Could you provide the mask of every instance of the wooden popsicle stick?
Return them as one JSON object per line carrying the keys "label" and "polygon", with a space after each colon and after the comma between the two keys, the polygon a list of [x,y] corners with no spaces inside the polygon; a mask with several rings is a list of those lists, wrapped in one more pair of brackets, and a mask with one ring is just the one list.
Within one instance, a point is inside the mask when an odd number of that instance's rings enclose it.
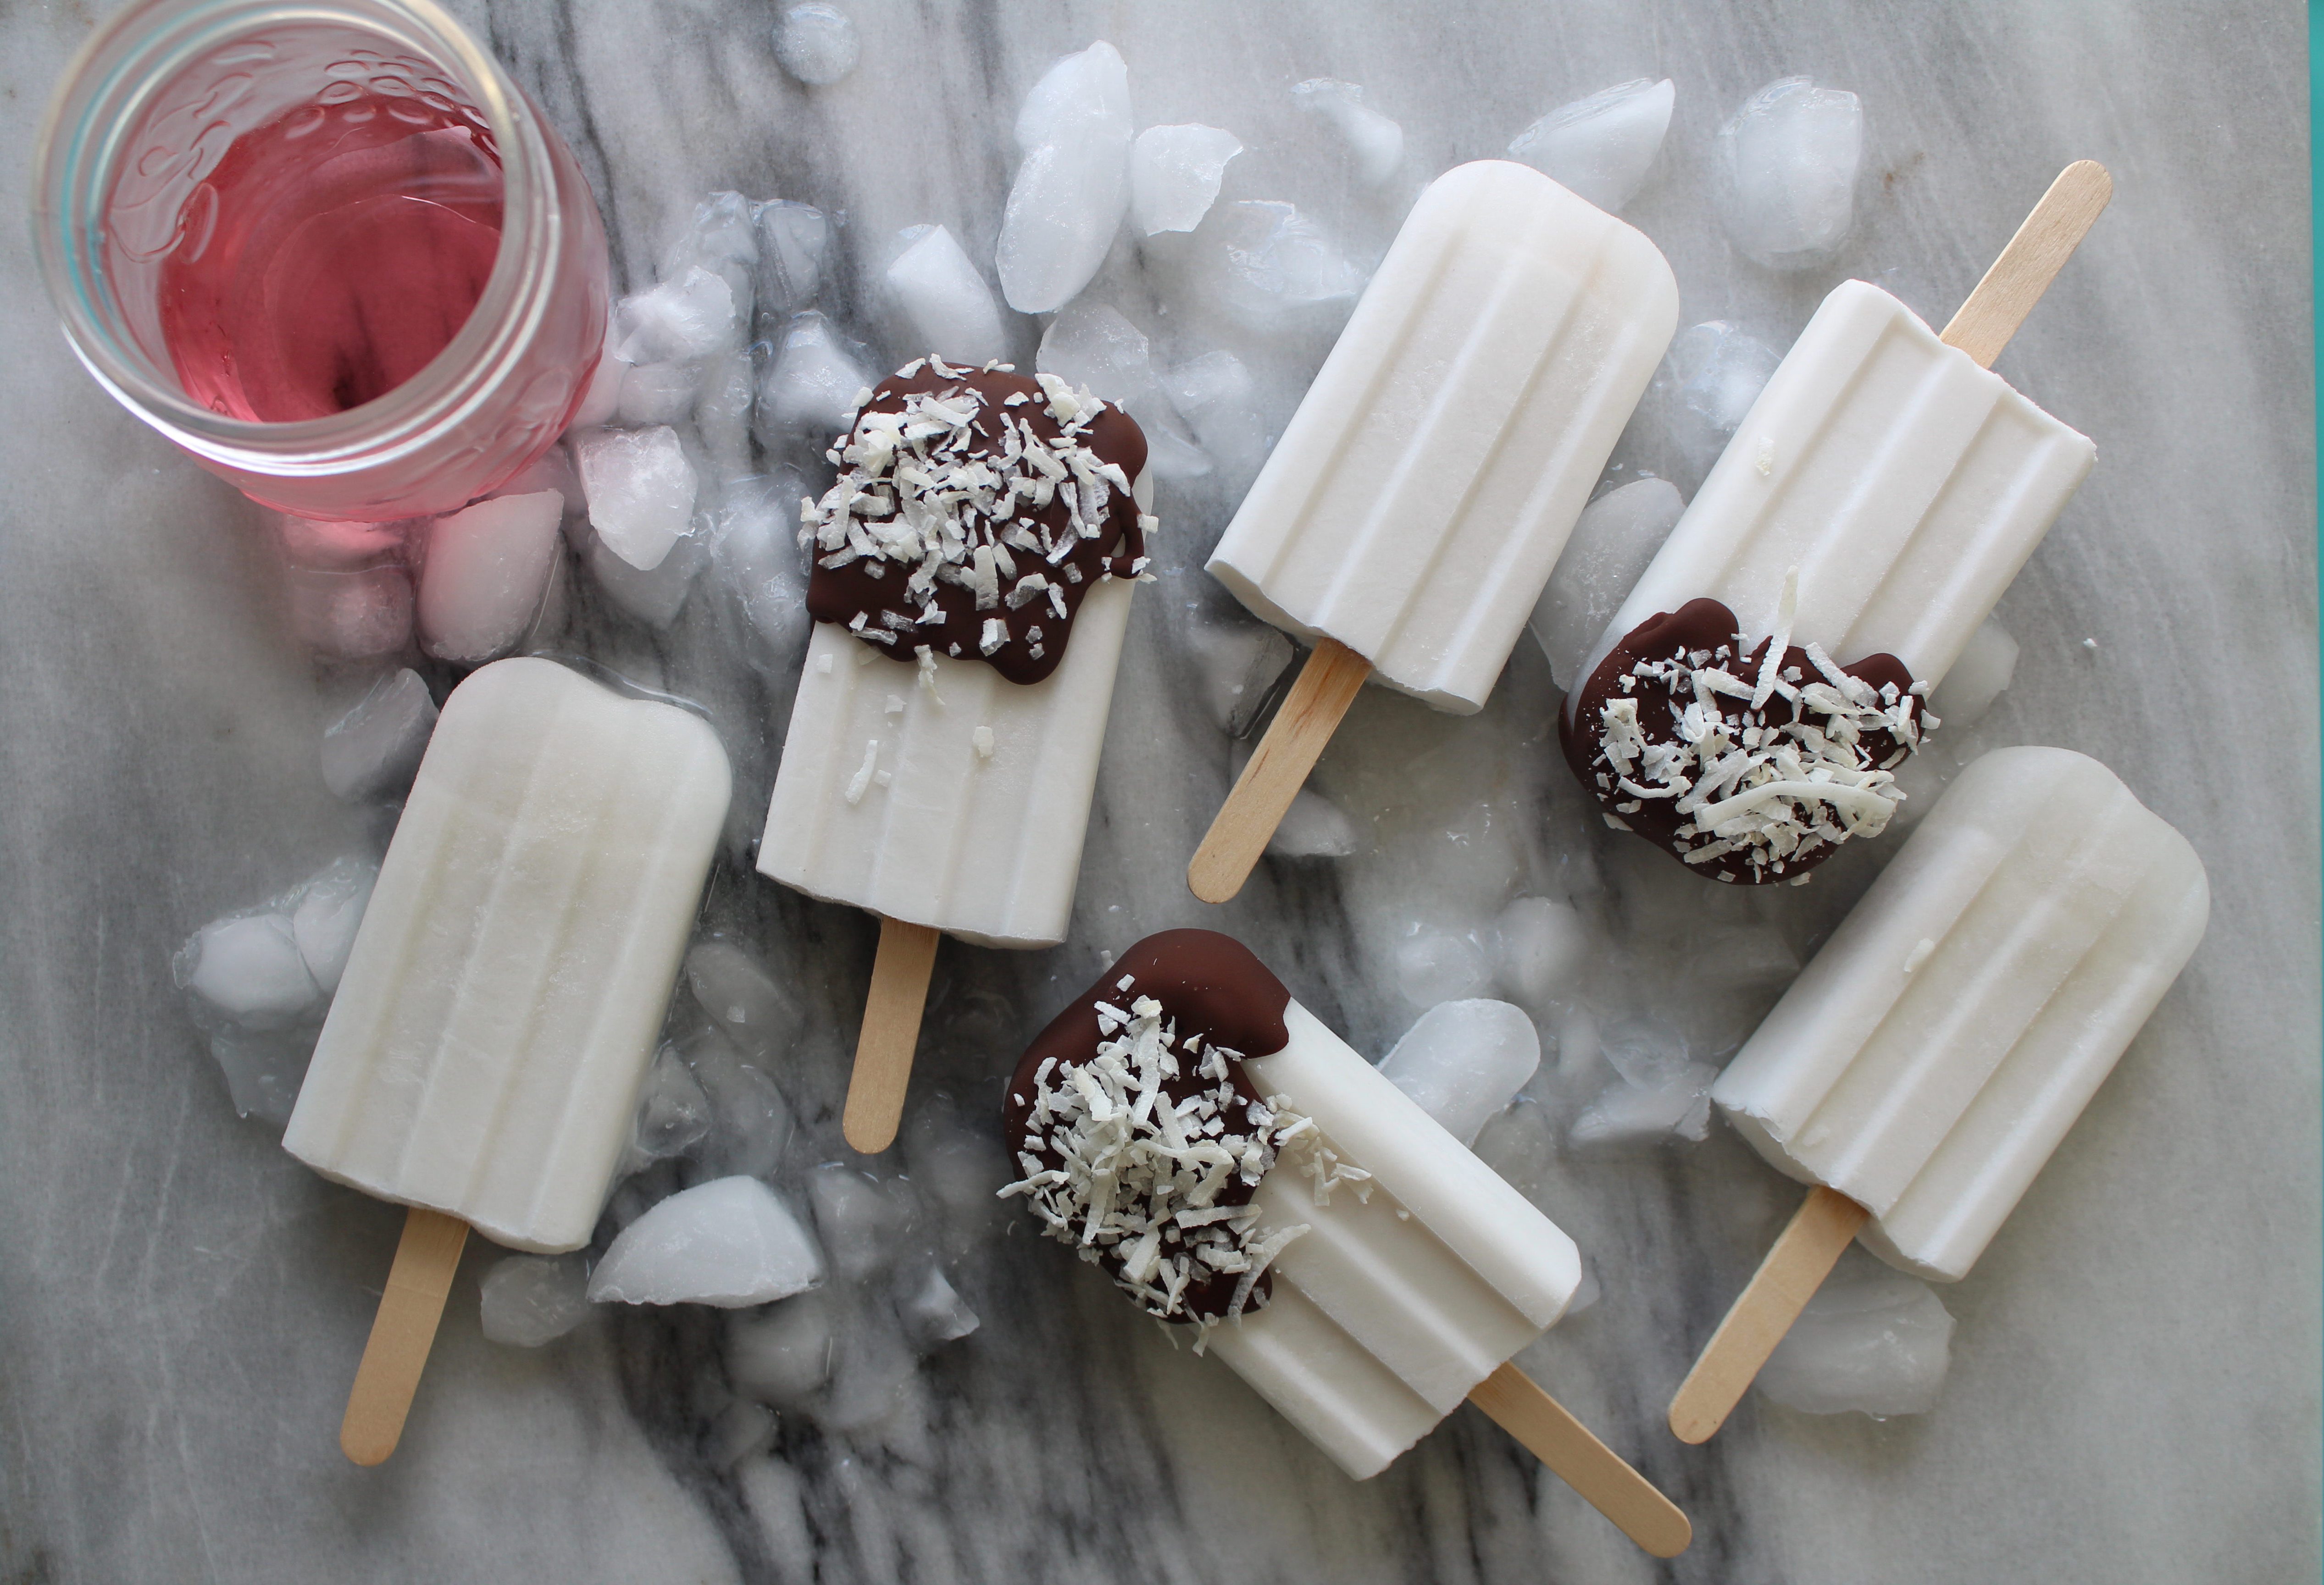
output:
{"label": "wooden popsicle stick", "polygon": [[1673,1398],[1668,1417],[1671,1429],[1680,1440],[1693,1445],[1708,1440],[1723,1424],[1775,1348],[1870,1215],[1865,1207],[1834,1190],[1819,1186],[1806,1198],[1711,1339]]}
{"label": "wooden popsicle stick", "polygon": [[2110,174],[2097,161],[2083,160],[2068,166],[2053,182],[1943,330],[1939,339],[1968,354],[1979,366],[1989,368],[2035,305],[2109,200],[2112,189]]}
{"label": "wooden popsicle stick", "polygon": [[1238,893],[1371,670],[1370,661],[1334,640],[1320,639],[1192,859],[1187,871],[1189,888],[1199,899],[1223,904]]}
{"label": "wooden popsicle stick", "polygon": [[881,935],[843,1117],[843,1134],[851,1147],[865,1155],[886,1150],[897,1136],[939,935],[936,929],[882,917]]}
{"label": "wooden popsicle stick", "polygon": [[349,1396],[339,1441],[345,1455],[357,1465],[370,1467],[384,1461],[398,1445],[469,1230],[465,1221],[426,1208],[411,1207],[409,1212],[369,1337]]}
{"label": "wooden popsicle stick", "polygon": [[1683,1511],[1512,1363],[1505,1363],[1470,1394],[1468,1398],[1651,1555],[1663,1558],[1675,1557],[1692,1543],[1692,1525]]}

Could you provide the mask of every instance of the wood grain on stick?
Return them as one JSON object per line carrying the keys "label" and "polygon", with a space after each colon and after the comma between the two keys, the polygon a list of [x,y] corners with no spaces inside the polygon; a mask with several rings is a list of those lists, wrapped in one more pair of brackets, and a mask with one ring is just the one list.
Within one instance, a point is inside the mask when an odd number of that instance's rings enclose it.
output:
{"label": "wood grain on stick", "polygon": [[1470,1400],[1525,1446],[1643,1549],[1656,1557],[1670,1558],[1685,1550],[1692,1539],[1691,1521],[1668,1497],[1605,1445],[1548,1394],[1513,1364],[1506,1362],[1468,1396]]}
{"label": "wood grain on stick", "polygon": [[940,933],[927,926],[884,917],[843,1118],[843,1133],[848,1144],[862,1154],[876,1154],[888,1148],[898,1132]]}
{"label": "wood grain on stick", "polygon": [[434,1211],[410,1207],[343,1418],[340,1442],[346,1456],[359,1466],[376,1466],[394,1452],[422,1374],[469,1230],[466,1222]]}
{"label": "wood grain on stick", "polygon": [[1668,1419],[1673,1433],[1683,1442],[1700,1443],[1717,1432],[1869,1215],[1866,1208],[1832,1189],[1819,1186],[1806,1198],[1707,1344],[1671,1402]]}
{"label": "wood grain on stick", "polygon": [[2060,174],[1941,333],[1941,340],[1966,353],[1979,365],[1988,369],[2034,308],[2108,202],[2112,189],[2111,176],[2100,163],[2085,160],[2071,164]]}
{"label": "wood grain on stick", "polygon": [[1239,892],[1372,668],[1363,656],[1326,637],[1317,643],[1189,864],[1187,883],[1197,898],[1222,904]]}

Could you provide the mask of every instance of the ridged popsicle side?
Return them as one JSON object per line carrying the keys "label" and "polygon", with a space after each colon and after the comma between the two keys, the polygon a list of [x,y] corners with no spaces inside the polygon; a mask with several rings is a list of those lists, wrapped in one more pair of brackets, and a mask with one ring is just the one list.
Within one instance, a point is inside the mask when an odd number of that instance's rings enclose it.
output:
{"label": "ridged popsicle side", "polygon": [[1897,656],[1917,679],[1937,684],[2032,553],[2095,462],[2095,445],[1942,341],[1902,302],[1866,282],[1850,280],[1831,292],[1757,399],[1689,507],[1581,668],[1585,677],[1622,635],[1694,598],[1715,597],[1733,611],[1750,645],[1773,632],[1786,572],[1800,571],[1793,643],[1818,642],[1843,666],[1881,651]]}
{"label": "ridged popsicle side", "polygon": [[[816,623],[799,685],[757,861],[761,872],[807,894],[1000,947],[1055,945],[1066,932],[1133,586],[1112,580],[1092,591],[1079,610],[1065,660],[1039,684],[1014,685],[981,661],[936,657],[933,688],[921,687],[916,662],[887,659],[835,624]],[[990,731],[990,753],[978,750],[979,729]]]}
{"label": "ridged popsicle side", "polygon": [[1677,290],[1666,262],[1646,237],[1528,168],[1508,161],[1476,161],[1445,173],[1421,196],[1207,567],[1262,618],[1309,639],[1329,635],[1366,657],[1382,681],[1456,714],[1481,708],[1611,451],[1676,328]]}
{"label": "ridged popsicle side", "polygon": [[509,1248],[551,1253],[586,1244],[627,1137],[636,1094],[671,993],[731,794],[730,767],[714,733],[698,718],[668,705],[626,699],[550,661],[518,658],[476,671],[448,698],[392,841],[283,1140],[286,1148],[324,1175],[385,1199],[454,1214]]}
{"label": "ridged popsicle side", "polygon": [[2015,748],[1988,753],[1967,769],[1715,1084],[1712,1095],[1760,1152],[1795,1178],[1833,1186],[1875,1212],[1864,1241],[1894,1263],[1946,1281],[1964,1276],[2199,944],[2208,916],[2208,885],[2194,850],[2098,762],[2061,749]]}
{"label": "ridged popsicle side", "polygon": [[1213,1332],[1210,1346],[1357,1479],[1375,1474],[1452,1409],[1491,1372],[1558,1320],[1580,1280],[1579,1251],[1554,1224],[1295,1000],[1286,1009],[1289,1045],[1249,1064],[1257,1087],[1313,1117],[1342,1156],[1374,1174],[1367,1199],[1343,1184],[1321,1206],[1297,1169],[1280,1165],[1260,1184],[1261,1229],[1307,1225],[1273,1264],[1274,1302]]}

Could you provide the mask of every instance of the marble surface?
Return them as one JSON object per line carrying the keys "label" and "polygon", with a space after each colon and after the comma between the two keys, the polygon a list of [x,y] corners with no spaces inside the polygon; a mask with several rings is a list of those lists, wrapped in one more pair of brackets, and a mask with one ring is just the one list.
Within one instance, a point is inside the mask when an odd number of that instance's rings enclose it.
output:
{"label": "marble surface", "polygon": [[[188,931],[377,837],[377,816],[335,803],[316,773],[316,736],[354,685],[298,652],[257,514],[114,408],[69,360],[35,284],[22,225],[0,229],[0,1574],[13,1580],[2289,1580],[2319,1567],[2318,686],[2306,81],[2301,15],[2288,5],[1681,4],[853,5],[865,44],[853,77],[810,92],[776,69],[766,6],[712,0],[460,3],[582,153],[631,283],[643,283],[667,228],[710,188],[798,198],[845,215],[837,311],[887,351],[862,266],[898,226],[942,220],[988,262],[1011,170],[1014,105],[1051,58],[1103,36],[1127,57],[1139,124],[1204,120],[1243,136],[1227,196],[1293,199],[1360,253],[1380,249],[1419,181],[1455,160],[1490,154],[1544,109],[1628,76],[1672,76],[1679,100],[1662,167],[1628,213],[1670,256],[1688,322],[1728,317],[1782,346],[1833,280],[1864,274],[1941,320],[2058,166],[2090,155],[2115,170],[2115,205],[1998,367],[2100,445],[2098,467],[2000,607],[2024,648],[2015,687],[1956,749],[2051,742],[2098,754],[2195,842],[2215,888],[2209,939],[1972,1276],[1941,1295],[1960,1322],[1941,1402],[1917,1418],[1809,1417],[1754,1398],[1708,1447],[1682,1448],[1660,1424],[1668,1393],[1794,1197],[1733,1138],[1602,1156],[1555,1143],[1603,1071],[1537,1079],[1526,1183],[1586,1251],[1605,1296],[1525,1356],[1534,1372],[1688,1508],[1698,1541],[1673,1564],[1648,1561],[1471,1410],[1367,1486],[1345,1481],[1219,1366],[1182,1354],[1057,1250],[1019,1234],[987,1239],[957,1276],[983,1328],[931,1359],[886,1423],[852,1434],[786,1415],[770,1450],[724,1465],[705,1427],[727,1399],[717,1316],[695,1310],[608,1313],[538,1353],[484,1341],[475,1286],[494,1252],[472,1245],[402,1451],[374,1472],[346,1465],[332,1436],[401,1215],[310,1175],[231,1108],[169,981],[168,955]],[[1196,701],[1190,642],[1240,618],[1198,570],[1235,487],[1216,478],[1164,492],[1160,582],[1139,602],[1068,946],[1039,954],[944,948],[915,1105],[945,1093],[982,1129],[1009,1055],[1111,951],[1159,926],[1210,921],[1243,935],[1361,1050],[1381,1054],[1420,1009],[1399,988],[1396,946],[1416,928],[1468,931],[1516,894],[1572,895],[1614,945],[1722,928],[1773,954],[1724,1002],[1688,1000],[1699,1040],[1729,1043],[1881,862],[1852,852],[1804,890],[1702,909],[1584,820],[1551,756],[1549,678],[1527,643],[1483,714],[1459,721],[1374,690],[1318,775],[1366,836],[1348,860],[1268,866],[1231,908],[1204,910],[1179,875],[1228,775],[1231,744]],[[1759,83],[1798,71],[1864,96],[1874,170],[1855,244],[1832,269],[1778,279],[1730,252],[1705,198],[1711,131]],[[834,1110],[873,934],[864,917],[789,896],[729,862],[715,880],[708,921],[752,943],[813,1013],[780,1072],[804,1127],[787,1170],[836,1151]],[[585,607],[581,639],[619,665],[703,698],[735,745],[745,807],[764,798],[787,679],[733,665],[703,592],[664,636]],[[97,6],[25,3],[0,13],[0,213],[21,215],[37,111]],[[1286,91],[1315,74],[1364,82],[1409,137],[1405,176],[1372,194]],[[1122,241],[1097,286],[1180,357],[1216,344],[1172,290],[1169,251]],[[1283,411],[1322,354],[1313,335],[1245,348]],[[1616,467],[1683,472],[1642,419]],[[1609,972],[1596,993],[1642,1017],[1655,993]]]}

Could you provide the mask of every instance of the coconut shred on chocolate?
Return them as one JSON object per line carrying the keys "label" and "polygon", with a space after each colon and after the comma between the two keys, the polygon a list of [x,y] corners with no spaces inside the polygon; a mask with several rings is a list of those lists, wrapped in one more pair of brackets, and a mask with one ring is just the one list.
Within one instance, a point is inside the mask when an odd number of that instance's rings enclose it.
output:
{"label": "coconut shred on chocolate", "polygon": [[881,651],[930,667],[936,655],[983,659],[1012,683],[1038,683],[1061,663],[1079,604],[1096,583],[1145,573],[1145,539],[1156,520],[1139,511],[1130,490],[1147,458],[1143,433],[1126,414],[1049,374],[1025,380],[1001,364],[972,370],[929,357],[910,364],[869,392],[848,434],[826,455],[843,472],[821,500],[802,502],[800,543],[814,557],[807,604],[814,619],[843,625]]}
{"label": "coconut shred on chocolate", "polygon": [[1239,943],[1213,932],[1178,929],[1141,940],[1035,1040],[1010,1079],[1004,1110],[1004,1138],[1023,1175],[1000,1193],[1022,1197],[1047,1233],[1106,1271],[1149,1315],[1204,1328],[1267,1304],[1268,1264],[1308,1227],[1262,1228],[1253,1196],[1262,1177],[1287,1154],[1297,1155],[1321,1203],[1341,1184],[1368,1194],[1369,1175],[1339,1160],[1307,1118],[1255,1087],[1243,1052],[1272,1053],[1287,1044],[1287,991]]}
{"label": "coconut shred on chocolate", "polygon": [[1818,645],[1788,644],[1796,579],[1787,579],[1775,633],[1748,650],[1732,612],[1719,601],[1701,598],[1649,620],[1620,640],[1584,683],[1560,724],[1568,762],[1600,805],[1609,825],[1641,834],[1699,871],[1730,883],[1805,882],[1809,870],[1851,837],[1878,835],[1904,797],[1893,772],[1939,723],[1923,709],[1925,690],[1895,657],[1882,652],[1842,668]]}

